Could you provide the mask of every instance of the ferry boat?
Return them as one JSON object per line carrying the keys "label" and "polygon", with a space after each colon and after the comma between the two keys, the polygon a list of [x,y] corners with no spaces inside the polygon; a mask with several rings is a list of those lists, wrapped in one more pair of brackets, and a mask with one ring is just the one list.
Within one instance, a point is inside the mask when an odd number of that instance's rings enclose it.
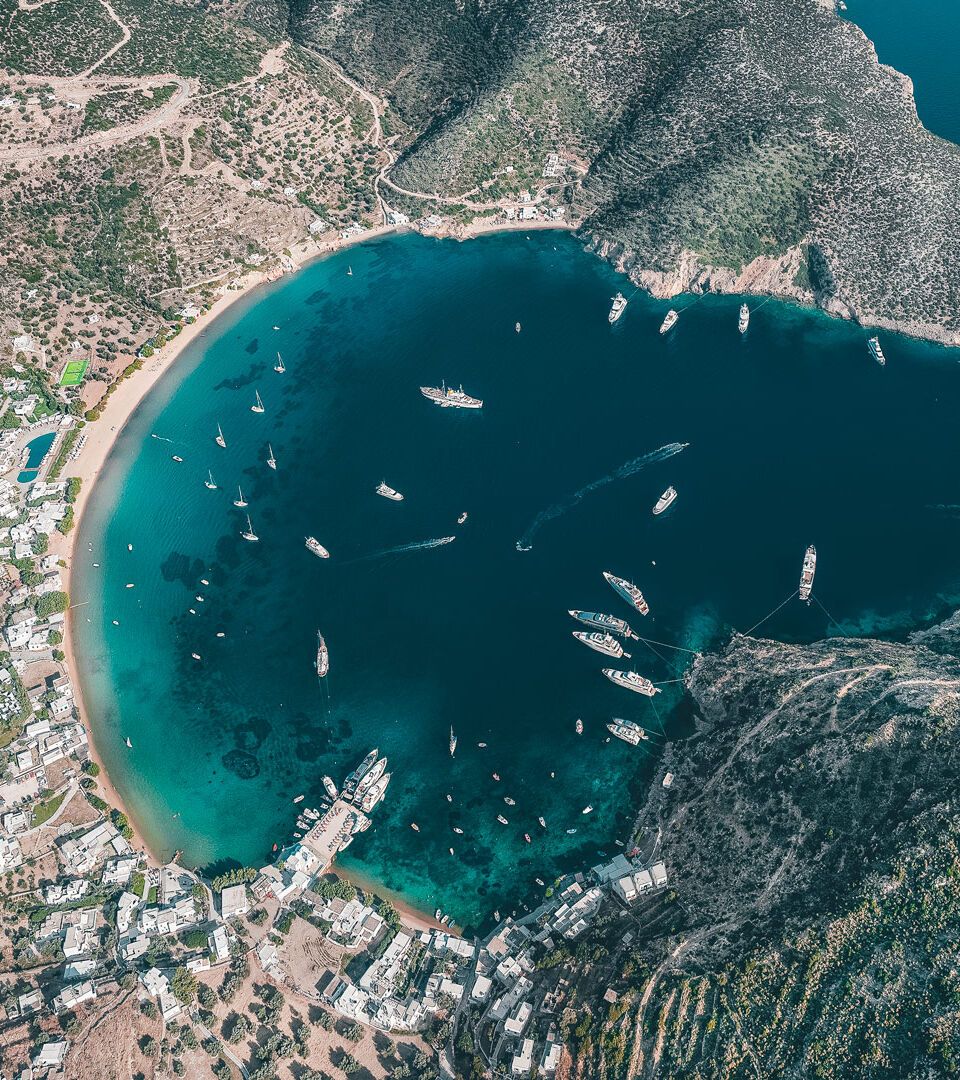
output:
{"label": "ferry boat", "polygon": [[212,471],[208,471],[208,478],[204,481],[204,485],[207,489],[212,490],[217,490],[217,485],[212,476]]}
{"label": "ferry boat", "polygon": [[450,727],[449,746],[449,751],[451,758],[454,756],[457,744],[457,736],[455,735],[453,727]]}
{"label": "ferry boat", "polygon": [[458,516],[457,523],[458,525],[462,525],[467,520],[468,516],[468,512],[463,512]]}
{"label": "ferry boat", "polygon": [[817,555],[815,545],[810,545],[806,550],[802,566],[802,570],[799,588],[799,598],[809,604],[809,600],[812,590],[816,568]]}
{"label": "ferry boat", "polygon": [[880,366],[885,366],[886,360],[877,337],[871,337],[868,342],[868,347],[871,354]]}
{"label": "ferry boat", "polygon": [[267,464],[271,469],[276,470],[277,468],[277,463],[276,459],[272,450],[272,445],[268,443],[268,453]]}
{"label": "ferry boat", "polygon": [[315,664],[316,671],[319,678],[323,678],[329,672],[329,654],[328,649],[320,631],[318,629],[317,634],[317,648]]}
{"label": "ferry boat", "polygon": [[598,632],[589,632],[574,631],[573,637],[590,648],[603,654],[617,658],[624,657],[630,658],[630,654],[624,652],[622,645],[610,634]]}
{"label": "ferry boat", "polygon": [[597,627],[603,630],[612,632],[621,636],[638,640],[637,636],[625,621],[614,616],[601,613],[583,611],[572,609],[567,612],[571,617],[584,624]]}
{"label": "ferry boat", "polygon": [[750,315],[750,310],[747,304],[743,303],[740,308],[739,313],[739,317],[738,328],[741,335],[746,333],[749,325]]}
{"label": "ferry boat", "polygon": [[622,315],[628,302],[622,293],[618,292],[612,299],[612,306],[608,315],[608,321],[611,325],[617,322]]}
{"label": "ferry boat", "polygon": [[274,366],[274,371],[278,373],[284,373],[286,369],[282,359],[281,354],[277,351],[277,362]]}
{"label": "ferry boat", "polygon": [[218,422],[218,433],[215,438],[215,442],[222,448],[226,448],[226,443],[222,431],[220,424]]}
{"label": "ferry boat", "polygon": [[248,541],[255,542],[259,540],[259,538],[253,530],[251,520],[249,514],[247,516],[247,529],[241,532],[241,536]]}
{"label": "ferry boat", "polygon": [[466,394],[461,385],[458,390],[446,387],[445,381],[440,388],[432,387],[420,387],[421,394],[439,406],[445,408],[450,407],[472,409],[482,409],[483,401]]}
{"label": "ferry boat", "polygon": [[382,481],[375,489],[376,493],[392,501],[403,501],[404,498],[403,494],[387,485],[385,481]]}
{"label": "ferry boat", "polygon": [[339,792],[334,782],[331,777],[324,775],[322,778],[322,783],[326,792],[331,799],[334,800],[338,797]]}
{"label": "ferry boat", "polygon": [[259,414],[265,413],[264,407],[258,391],[255,392],[256,399],[255,404],[250,407],[252,412]]}
{"label": "ferry boat", "polygon": [[603,571],[603,577],[614,590],[640,613],[645,616],[649,613],[649,607],[638,587],[632,583],[607,571]]}
{"label": "ferry boat", "polygon": [[606,725],[608,731],[616,737],[634,746],[638,745],[640,741],[649,741],[649,736],[645,730],[633,721],[615,718],[613,722]]}
{"label": "ferry boat", "polygon": [[242,493],[242,489],[238,486],[238,498],[233,501],[233,505],[239,508],[244,508],[249,504],[244,498]]}
{"label": "ferry boat", "polygon": [[676,500],[678,492],[671,486],[660,496],[652,511],[655,516],[661,514]]}
{"label": "ferry boat", "polygon": [[330,558],[330,552],[312,536],[305,537],[305,547],[311,552],[317,556],[324,559]]}
{"label": "ferry boat", "polygon": [[654,686],[651,681],[632,671],[623,671],[609,668],[605,668],[602,673],[615,684],[642,694],[646,696],[651,697],[660,692],[660,688]]}
{"label": "ferry boat", "polygon": [[664,319],[659,329],[659,333],[662,335],[667,333],[674,325],[679,317],[677,311],[673,309],[670,309]]}
{"label": "ferry boat", "polygon": [[582,735],[584,730],[582,719],[578,718],[575,724],[575,730],[577,735]]}

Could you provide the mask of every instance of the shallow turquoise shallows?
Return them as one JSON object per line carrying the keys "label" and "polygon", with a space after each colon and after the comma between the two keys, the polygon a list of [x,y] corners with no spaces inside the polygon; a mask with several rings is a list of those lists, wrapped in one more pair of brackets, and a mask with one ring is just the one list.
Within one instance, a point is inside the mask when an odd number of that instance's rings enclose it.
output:
{"label": "shallow turquoise shallows", "polygon": [[[356,247],[257,293],[209,328],[123,431],[82,523],[76,558],[75,631],[99,748],[140,825],[163,852],[182,848],[186,863],[259,862],[292,838],[298,793],[317,803],[324,772],[338,779],[373,745],[388,755],[392,782],[371,828],[345,853],[344,863],[431,910],[438,905],[470,925],[531,900],[557,872],[617,852],[657,758],[658,735],[639,749],[608,739],[605,724],[615,716],[635,719],[656,734],[678,723],[679,680],[693,651],[753,626],[796,591],[805,547],[817,544],[816,603],[786,602],[759,631],[807,641],[831,632],[903,634],[960,595],[960,475],[956,470],[960,373],[952,351],[882,334],[887,367],[872,361],[862,328],[778,303],[756,301],[747,335],[737,333],[738,297],[678,298],[679,323],[664,337],[657,330],[669,305],[646,298],[563,232],[491,236],[464,244],[403,235]],[[632,642],[629,666],[664,685],[652,702],[612,685],[600,674],[606,660],[574,640],[570,607],[625,616],[651,643]],[[445,380],[485,400],[479,413],[436,408],[418,390]],[[605,568],[634,579],[651,604],[648,618],[630,610],[601,578]],[[321,687],[312,668],[318,627],[329,644],[332,670]],[[610,296],[622,287],[632,298],[619,324],[607,325]],[[259,543],[243,541],[244,516],[231,505],[241,485]],[[680,492],[671,510],[656,518],[651,507],[668,484]],[[303,547],[305,535],[316,536],[333,555],[321,561]],[[398,504],[374,494],[381,479],[406,495]],[[447,748],[451,725],[460,740],[452,761]],[[443,546],[416,546],[448,535],[457,539]],[[250,412],[258,390],[266,411]],[[220,422],[228,446],[213,442]],[[273,371],[279,349],[288,370]]]}
{"label": "shallow turquoise shallows", "polygon": [[26,446],[28,457],[23,469],[16,478],[19,483],[31,483],[37,479],[39,468],[56,437],[56,432],[48,432],[33,439]]}
{"label": "shallow turquoise shallows", "polygon": [[912,78],[919,118],[925,127],[944,138],[960,143],[960,3],[952,0],[847,0],[846,17],[857,23],[876,45],[879,59]]}

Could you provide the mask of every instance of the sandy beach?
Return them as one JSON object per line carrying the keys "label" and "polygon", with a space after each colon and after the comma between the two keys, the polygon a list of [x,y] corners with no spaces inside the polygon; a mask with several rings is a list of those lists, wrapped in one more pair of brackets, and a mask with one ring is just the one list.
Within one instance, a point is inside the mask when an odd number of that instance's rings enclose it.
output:
{"label": "sandy beach", "polygon": [[[86,442],[78,456],[64,471],[64,476],[77,477],[83,482],[75,507],[75,527],[67,537],[61,538],[57,552],[67,563],[62,573],[65,589],[70,593],[72,604],[81,603],[84,598],[73,594],[71,569],[77,553],[75,546],[81,520],[94,486],[117,438],[146,396],[198,337],[235,303],[260,286],[276,279],[275,275],[257,271],[230,283],[205,314],[189,325],[145,362],[143,368],[119,383],[107,402],[100,419],[85,426]],[[100,767],[99,782],[102,796],[112,805],[125,813],[134,832],[134,845],[146,852],[153,864],[160,865],[163,860],[148,846],[142,831],[109,778],[96,746],[95,733],[83,701],[82,684],[77,666],[73,637],[73,616],[69,612],[63,648],[80,715],[88,735],[91,757]],[[291,272],[295,272],[315,260],[378,237],[402,231],[405,227],[383,225],[348,238],[324,242],[306,241],[290,250]],[[427,234],[440,238],[465,239],[502,231],[529,231],[547,229],[571,230],[574,226],[566,223],[547,221],[508,222],[497,220],[444,228]],[[421,926],[439,925],[430,917],[416,911],[395,897],[390,897],[403,907],[407,918]]]}

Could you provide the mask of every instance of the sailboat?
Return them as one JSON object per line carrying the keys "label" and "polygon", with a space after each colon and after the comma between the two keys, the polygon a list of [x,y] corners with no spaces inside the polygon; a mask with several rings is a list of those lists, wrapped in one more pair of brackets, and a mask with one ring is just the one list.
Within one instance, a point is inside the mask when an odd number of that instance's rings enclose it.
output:
{"label": "sailboat", "polygon": [[268,444],[268,452],[269,450],[267,461],[268,466],[275,471],[277,468],[277,464],[276,459],[272,450],[272,445]]}
{"label": "sailboat", "polygon": [[317,650],[315,664],[317,674],[319,678],[323,678],[329,672],[329,654],[328,649],[320,631],[318,629],[317,634]]}
{"label": "sailboat", "polygon": [[132,748],[132,743],[129,737],[125,737],[125,743],[128,748]]}
{"label": "sailboat", "polygon": [[212,476],[212,471],[208,470],[208,479],[204,483],[205,487],[211,490],[216,490],[217,486]]}
{"label": "sailboat", "polygon": [[258,391],[256,391],[256,403],[251,406],[251,411],[257,414],[261,414],[264,413],[264,407]]}
{"label": "sailboat", "polygon": [[353,275],[352,266],[348,266],[347,275],[347,276],[351,276]]}
{"label": "sailboat", "polygon": [[451,725],[450,732],[449,745],[450,757],[454,756],[457,744],[457,738]]}
{"label": "sailboat", "polygon": [[238,485],[238,498],[233,501],[233,505],[239,508],[243,508],[247,506],[248,502],[244,498],[242,493],[242,489]]}
{"label": "sailboat", "polygon": [[248,541],[255,542],[259,540],[259,538],[252,528],[252,523],[249,514],[247,516],[247,529],[241,533],[243,538]]}
{"label": "sailboat", "polygon": [[278,373],[284,373],[286,370],[280,353],[278,351],[277,356],[277,362],[274,366],[274,371]]}
{"label": "sailboat", "polygon": [[226,443],[222,431],[220,424],[218,422],[218,433],[215,440],[218,445],[222,448],[226,448]]}

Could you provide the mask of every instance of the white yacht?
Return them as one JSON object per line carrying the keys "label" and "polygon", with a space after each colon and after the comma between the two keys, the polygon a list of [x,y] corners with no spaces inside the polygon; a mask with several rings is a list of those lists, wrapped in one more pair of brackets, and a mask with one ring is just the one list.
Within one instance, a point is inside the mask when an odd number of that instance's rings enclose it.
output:
{"label": "white yacht", "polygon": [[208,478],[204,481],[204,485],[207,489],[212,490],[217,490],[217,485],[212,476],[212,471],[208,471]]}
{"label": "white yacht", "polygon": [[267,464],[271,469],[276,470],[277,468],[277,463],[276,459],[272,450],[272,445],[268,443],[268,453]]}
{"label": "white yacht", "polygon": [[385,481],[381,481],[375,489],[376,493],[392,501],[403,501],[404,497],[403,494],[387,485]]}
{"label": "white yacht", "polygon": [[265,410],[260,396],[257,390],[255,394],[256,399],[255,404],[250,407],[251,411],[257,414],[262,414]]}
{"label": "white yacht", "polygon": [[634,746],[638,745],[640,741],[649,741],[649,736],[641,726],[630,720],[616,719],[606,725],[608,731],[616,737]]}
{"label": "white yacht", "polygon": [[226,448],[226,443],[222,431],[220,424],[218,422],[218,433],[215,439],[216,443],[222,448]]}
{"label": "white yacht", "polygon": [[815,545],[810,545],[806,550],[803,562],[799,590],[799,598],[808,603],[812,590],[816,569],[817,555]]}
{"label": "white yacht", "polygon": [[679,316],[677,311],[673,309],[670,309],[664,319],[659,329],[659,333],[662,335],[667,333],[674,325],[677,321]]}
{"label": "white yacht", "polygon": [[592,649],[605,655],[617,658],[624,657],[630,658],[630,653],[625,653],[620,642],[610,634],[594,632],[573,631],[574,638]]}
{"label": "white yacht", "polygon": [[305,545],[308,550],[320,558],[325,559],[331,558],[328,550],[322,545],[312,536],[305,537]]}
{"label": "white yacht", "polygon": [[612,306],[608,315],[608,321],[611,325],[617,322],[622,315],[628,302],[622,293],[618,292],[612,299]]}
{"label": "white yacht", "polygon": [[603,673],[609,680],[622,687],[647,696],[651,697],[662,691],[649,680],[632,671],[623,671],[604,667]]}
{"label": "white yacht", "polygon": [[868,342],[868,347],[872,356],[880,366],[885,366],[886,360],[877,337],[871,337]]}
{"label": "white yacht", "polygon": [[259,540],[258,535],[253,530],[251,520],[249,514],[247,516],[247,529],[241,532],[241,536],[248,541],[255,542]]}
{"label": "white yacht", "polygon": [[749,306],[744,302],[739,309],[739,317],[738,328],[741,335],[746,333],[749,325],[750,315],[750,311]]}
{"label": "white yacht", "polygon": [[242,489],[238,487],[238,498],[233,501],[233,505],[239,508],[244,508],[249,504],[244,498],[242,493]]}
{"label": "white yacht", "polygon": [[421,394],[442,408],[453,407],[457,408],[476,409],[482,408],[483,400],[472,397],[464,392],[462,386],[457,390],[446,387],[444,382],[440,388],[432,387],[420,387]]}
{"label": "white yacht", "polygon": [[669,486],[659,498],[652,511],[654,515],[662,514],[675,500],[678,494],[675,488]]}

